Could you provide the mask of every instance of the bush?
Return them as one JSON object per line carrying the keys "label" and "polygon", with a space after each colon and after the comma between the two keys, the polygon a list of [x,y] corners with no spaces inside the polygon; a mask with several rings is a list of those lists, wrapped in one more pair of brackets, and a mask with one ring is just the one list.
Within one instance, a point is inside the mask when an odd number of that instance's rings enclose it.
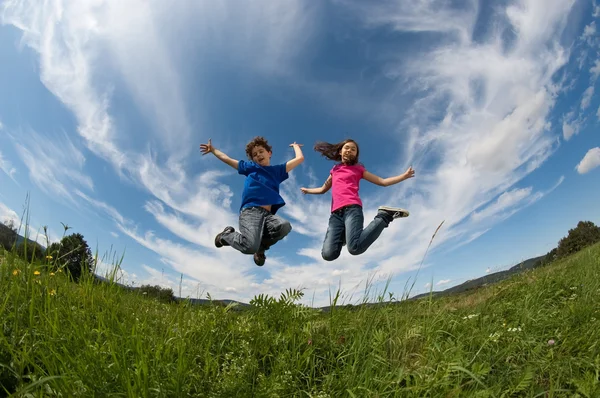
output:
{"label": "bush", "polygon": [[64,267],[74,280],[78,281],[84,273],[90,273],[94,265],[94,259],[92,256],[90,248],[82,235],[77,233],[63,237],[60,243],[52,243],[45,253],[52,257],[51,268],[56,269]]}
{"label": "bush", "polygon": [[157,299],[160,301],[169,303],[175,301],[173,290],[169,288],[163,288],[157,285],[153,286],[149,285],[143,285],[139,288],[141,293],[148,296],[146,297],[152,297]]}

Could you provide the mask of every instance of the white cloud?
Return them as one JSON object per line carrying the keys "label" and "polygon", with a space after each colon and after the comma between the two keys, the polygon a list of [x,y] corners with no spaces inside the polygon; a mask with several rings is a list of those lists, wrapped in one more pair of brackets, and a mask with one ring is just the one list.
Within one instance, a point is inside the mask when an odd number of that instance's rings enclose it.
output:
{"label": "white cloud", "polygon": [[85,162],[85,158],[81,151],[76,147],[66,133],[52,137],[48,135],[43,135],[31,130],[23,130],[11,138],[15,143],[16,152],[28,169],[30,179],[43,191],[51,196],[58,196],[73,201],[73,186],[84,188],[88,190],[93,190],[93,183],[90,177],[82,172]]}
{"label": "white cloud", "polygon": [[590,104],[592,97],[594,93],[594,87],[590,85],[585,91],[582,97],[581,102],[581,106],[582,110],[585,110]]}
{"label": "white cloud", "polygon": [[424,287],[426,289],[430,289],[432,285],[431,284],[430,282],[429,282],[425,284]]}
{"label": "white cloud", "polygon": [[595,82],[600,74],[600,59],[599,59],[595,61],[594,66],[590,68],[590,70],[591,78],[592,82]]}
{"label": "white cloud", "polygon": [[[572,111],[564,115],[563,120],[562,131],[564,140],[567,141],[571,139],[574,135],[578,134],[582,127],[583,122],[583,118],[581,114],[575,119],[575,112]],[[582,100],[582,106],[583,104],[583,98]]]}
{"label": "white cloud", "polygon": [[436,286],[441,286],[449,284],[452,280],[450,279],[442,279],[444,280],[439,280],[436,284]]}
{"label": "white cloud", "polygon": [[115,232],[112,231],[110,232],[111,236],[112,236],[116,238],[119,238],[119,234]]}
{"label": "white cloud", "polygon": [[4,223],[12,221],[14,225],[18,226],[20,221],[20,218],[16,212],[4,204],[5,203],[0,202],[0,222]]}
{"label": "white cloud", "polygon": [[0,153],[0,170],[1,170],[6,174],[14,181],[16,182],[15,178],[14,180],[14,176],[16,173],[16,169],[12,166],[11,162],[10,162],[3,158],[3,156],[1,152]]}
{"label": "white cloud", "polygon": [[582,33],[583,38],[587,38],[592,36],[595,35],[596,31],[596,28],[595,21],[593,21],[588,25],[584,27],[583,35]]}
{"label": "white cloud", "polygon": [[589,150],[588,151],[576,167],[579,174],[584,174],[589,172],[600,165],[600,147],[596,147]]}

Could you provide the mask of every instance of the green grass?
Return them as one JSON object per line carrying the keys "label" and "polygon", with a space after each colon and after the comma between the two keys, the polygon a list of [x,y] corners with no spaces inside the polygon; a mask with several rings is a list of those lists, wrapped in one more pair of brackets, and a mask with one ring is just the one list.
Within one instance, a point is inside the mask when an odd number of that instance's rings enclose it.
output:
{"label": "green grass", "polygon": [[52,275],[41,265],[23,263],[10,253],[0,254],[0,386],[0,395],[52,397],[100,397],[111,396],[138,397],[558,397],[600,397],[600,245],[596,245],[555,264],[519,275],[499,284],[455,296],[349,309],[340,306],[326,313],[294,305],[299,293],[291,291],[279,299],[257,297],[254,308],[239,312],[225,306],[192,306],[186,303],[164,304],[110,284],[95,284],[87,279],[78,284],[69,282],[63,273]]}

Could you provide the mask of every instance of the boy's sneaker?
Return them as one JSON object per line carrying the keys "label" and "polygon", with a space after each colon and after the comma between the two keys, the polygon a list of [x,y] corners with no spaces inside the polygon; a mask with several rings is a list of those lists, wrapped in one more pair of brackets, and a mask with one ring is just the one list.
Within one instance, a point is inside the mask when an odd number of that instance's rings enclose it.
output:
{"label": "boy's sneaker", "polygon": [[257,266],[262,266],[265,264],[266,258],[264,251],[260,251],[256,253],[255,253],[253,257],[254,261]]}
{"label": "boy's sneaker", "polygon": [[400,218],[404,218],[409,216],[409,211],[405,210],[406,209],[392,207],[384,206],[380,206],[377,211],[382,211],[386,213],[391,216],[392,216],[393,219]]}
{"label": "boy's sneaker", "polygon": [[227,226],[222,232],[216,235],[215,240],[215,246],[218,248],[225,246],[229,246],[229,244],[222,240],[222,235],[227,234],[235,232],[234,228],[230,226]]}

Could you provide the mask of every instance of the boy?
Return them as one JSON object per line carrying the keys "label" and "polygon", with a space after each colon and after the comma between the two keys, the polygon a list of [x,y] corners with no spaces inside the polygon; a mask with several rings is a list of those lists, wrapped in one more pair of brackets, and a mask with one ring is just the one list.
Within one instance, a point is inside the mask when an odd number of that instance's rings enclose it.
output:
{"label": "boy", "polygon": [[256,137],[246,145],[246,153],[249,161],[235,160],[213,147],[210,138],[207,144],[201,144],[200,149],[203,155],[211,153],[223,162],[236,169],[238,173],[246,176],[240,209],[239,224],[240,232],[236,232],[232,226],[228,226],[215,237],[215,245],[218,249],[223,246],[231,246],[235,249],[245,254],[253,254],[255,264],[259,266],[264,265],[266,259],[265,252],[274,244],[285,237],[292,230],[291,223],[276,215],[277,211],[284,206],[285,202],[279,193],[279,185],[289,177],[288,172],[302,163],[304,159],[301,149],[302,145],[295,143],[289,145],[294,148],[295,158],[284,164],[271,166],[272,149],[264,137]]}

